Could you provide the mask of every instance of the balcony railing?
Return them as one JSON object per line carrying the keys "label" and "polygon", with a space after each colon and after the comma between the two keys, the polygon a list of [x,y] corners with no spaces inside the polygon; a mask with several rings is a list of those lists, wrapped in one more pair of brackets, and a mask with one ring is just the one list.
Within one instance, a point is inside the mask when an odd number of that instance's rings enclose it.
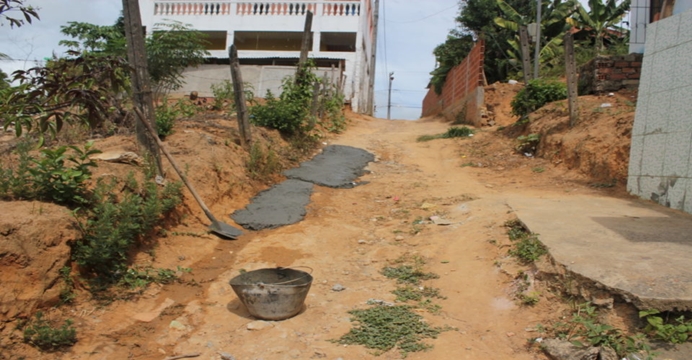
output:
{"label": "balcony railing", "polygon": [[359,16],[361,9],[360,1],[294,1],[290,2],[284,1],[243,1],[221,0],[214,1],[206,0],[190,0],[186,1],[174,0],[157,0],[154,4],[154,16],[168,16],[203,15],[214,16],[235,14],[241,16],[273,15],[284,16],[304,16],[307,11],[312,11],[315,15],[330,16]]}

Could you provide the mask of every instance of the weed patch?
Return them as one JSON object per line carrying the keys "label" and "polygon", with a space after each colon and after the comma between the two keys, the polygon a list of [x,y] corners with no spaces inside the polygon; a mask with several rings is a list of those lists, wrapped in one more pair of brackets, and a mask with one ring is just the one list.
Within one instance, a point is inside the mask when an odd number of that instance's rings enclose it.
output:
{"label": "weed patch", "polygon": [[382,274],[388,278],[392,279],[396,279],[398,284],[405,284],[418,285],[423,280],[438,279],[439,275],[423,271],[423,266],[426,262],[419,256],[403,256],[395,261],[401,265],[395,267],[387,266],[382,269]]}
{"label": "weed patch", "polygon": [[509,250],[509,255],[516,257],[522,264],[529,264],[534,262],[547,253],[547,249],[545,247],[540,241],[537,234],[528,232],[519,221],[513,220],[515,221],[508,221],[505,225],[508,229],[507,233],[509,237],[514,243],[513,248]]}
{"label": "weed patch", "polygon": [[[162,190],[153,180],[146,180],[140,186],[133,174],[129,174],[123,185],[116,180],[108,182],[99,181],[93,195],[93,206],[85,212],[75,212],[83,239],[73,245],[73,258],[85,272],[93,277],[94,285],[102,286],[116,282],[126,274],[129,251],[140,241],[143,236],[151,231],[161,216],[170,212],[181,202],[181,184],[177,182],[170,182]],[[122,192],[117,194],[114,189],[119,185],[123,186]]]}
{"label": "weed patch", "polygon": [[679,344],[686,342],[692,333],[692,320],[686,319],[684,315],[677,316],[671,319],[663,314],[657,310],[639,311],[639,317],[645,319],[647,322],[644,332],[651,337],[655,339],[670,343]]}
{"label": "weed patch", "polygon": [[256,180],[266,180],[269,176],[278,172],[282,169],[277,155],[270,147],[265,151],[260,143],[254,142],[250,150],[248,159],[246,163],[246,168],[250,177]]}
{"label": "weed patch", "polygon": [[23,338],[26,343],[45,351],[54,351],[62,348],[71,346],[77,341],[76,336],[76,330],[72,325],[72,321],[67,319],[61,327],[54,327],[47,321],[43,317],[42,312],[36,312],[35,319],[23,325]]}
{"label": "weed patch", "polygon": [[417,142],[425,142],[430,141],[436,139],[443,139],[465,137],[469,137],[473,135],[474,131],[466,126],[458,127],[455,126],[448,129],[445,133],[434,135],[422,135],[417,138]]}
{"label": "weed patch", "polygon": [[401,353],[402,357],[406,357],[408,353],[422,351],[430,349],[431,345],[423,343],[422,340],[429,338],[436,338],[440,333],[450,329],[439,327],[433,327],[424,322],[422,317],[414,312],[412,306],[389,306],[380,305],[367,309],[350,311],[352,322],[356,322],[355,327],[335,342],[342,344],[353,344],[362,345],[367,348],[376,350],[377,356],[396,347]]}

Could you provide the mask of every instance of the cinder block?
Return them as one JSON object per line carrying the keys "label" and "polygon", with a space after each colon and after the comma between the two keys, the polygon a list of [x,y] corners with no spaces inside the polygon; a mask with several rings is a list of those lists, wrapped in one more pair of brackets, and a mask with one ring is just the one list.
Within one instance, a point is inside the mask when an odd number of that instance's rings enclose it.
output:
{"label": "cinder block", "polygon": [[685,195],[683,205],[683,209],[685,212],[692,213],[692,182],[688,178],[686,194]]}
{"label": "cinder block", "polygon": [[688,168],[690,160],[690,146],[692,138],[692,132],[673,132],[667,134],[663,175],[669,177],[671,176],[688,177]]}
{"label": "cinder block", "polygon": [[628,176],[638,176],[642,174],[641,170],[642,166],[642,159],[644,148],[644,136],[640,135],[633,135],[631,141],[630,153],[628,171]]}
{"label": "cinder block", "polygon": [[640,193],[636,194],[645,199],[654,201],[660,203],[662,195],[663,195],[660,190],[661,177],[657,176],[641,176],[639,179],[639,192]]}
{"label": "cinder block", "polygon": [[672,73],[675,74],[673,84],[672,82],[673,87],[679,88],[680,87],[692,85],[692,41],[689,41],[676,47],[675,62]]}
{"label": "cinder block", "polygon": [[664,91],[671,88],[671,84],[673,84],[677,75],[673,70],[676,66],[677,56],[676,58],[677,48],[667,48],[656,53],[656,58],[655,56],[653,71],[651,75],[651,86],[650,90],[652,93],[657,92]]}
{"label": "cinder block", "polygon": [[667,129],[668,114],[670,110],[672,91],[662,92],[652,93],[649,98],[648,107],[645,120],[646,127],[645,130],[645,134],[662,133]]}
{"label": "cinder block", "polygon": [[668,119],[666,127],[667,132],[692,132],[692,85],[680,88],[673,91],[671,95],[671,101],[668,112]]}
{"label": "cinder block", "polygon": [[677,210],[683,210],[688,188],[689,178],[668,178],[667,181],[667,186],[666,203],[665,205]]}
{"label": "cinder block", "polygon": [[642,170],[641,174],[647,176],[662,176],[663,168],[665,157],[665,151],[667,135],[665,134],[644,135],[644,143],[642,159]]}
{"label": "cinder block", "polygon": [[650,92],[651,84],[651,75],[653,72],[653,67],[655,55],[651,55],[645,56],[642,64],[641,79],[640,77],[641,82],[639,88],[639,94],[640,98],[644,93],[647,97]]}
{"label": "cinder block", "polygon": [[633,136],[644,135],[646,127],[648,104],[649,100],[649,94],[646,95],[640,92],[638,98],[635,113],[635,118],[632,131]]}
{"label": "cinder block", "polygon": [[656,51],[656,36],[660,22],[657,21],[646,25],[646,39],[644,53],[645,59],[646,56],[654,54]]}
{"label": "cinder block", "polygon": [[678,43],[681,44],[692,41],[692,11],[690,10],[678,15],[680,18],[678,37]]}
{"label": "cinder block", "polygon": [[640,176],[628,176],[627,189],[627,191],[631,194],[642,197],[641,196],[641,194],[639,186],[639,182]]}
{"label": "cinder block", "polygon": [[658,27],[656,31],[656,41],[655,52],[662,51],[671,47],[677,44],[678,37],[678,33],[680,21],[681,16],[672,16],[665,19],[657,21]]}

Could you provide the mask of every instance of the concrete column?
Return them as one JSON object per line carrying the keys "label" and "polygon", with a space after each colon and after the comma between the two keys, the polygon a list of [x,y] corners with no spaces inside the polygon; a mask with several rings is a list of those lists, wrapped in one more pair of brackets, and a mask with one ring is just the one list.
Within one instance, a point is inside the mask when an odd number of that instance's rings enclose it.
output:
{"label": "concrete column", "polygon": [[321,32],[317,29],[313,29],[313,43],[312,47],[313,57],[317,55],[320,51],[321,36]]}

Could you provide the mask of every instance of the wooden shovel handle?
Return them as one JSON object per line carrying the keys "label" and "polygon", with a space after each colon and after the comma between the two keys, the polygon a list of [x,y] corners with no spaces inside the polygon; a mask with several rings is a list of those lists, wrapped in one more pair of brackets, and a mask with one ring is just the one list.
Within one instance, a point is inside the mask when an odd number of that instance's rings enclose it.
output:
{"label": "wooden shovel handle", "polygon": [[211,213],[199,195],[190,183],[172,156],[163,145],[162,141],[159,138],[155,130],[143,114],[139,108],[135,106],[134,109],[140,120],[151,135],[152,135],[161,151],[162,151],[171,164],[174,169],[205,213],[208,218],[213,222],[216,223],[217,221]]}

